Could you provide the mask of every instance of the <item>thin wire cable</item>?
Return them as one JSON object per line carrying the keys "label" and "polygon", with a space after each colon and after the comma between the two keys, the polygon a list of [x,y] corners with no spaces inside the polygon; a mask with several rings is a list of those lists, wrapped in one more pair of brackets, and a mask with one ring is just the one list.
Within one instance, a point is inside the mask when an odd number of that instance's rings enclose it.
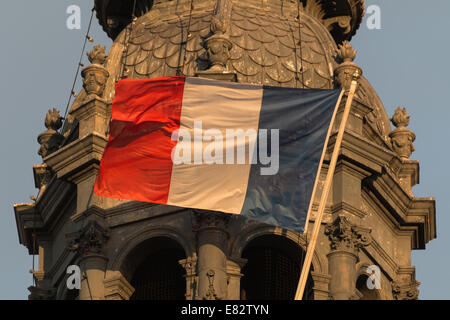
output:
{"label": "thin wire cable", "polygon": [[128,56],[129,50],[129,45],[131,36],[136,19],[136,0],[134,0],[132,10],[132,20],[129,26],[127,27],[125,35],[124,43],[125,47],[123,51],[122,58],[122,69],[120,73],[120,79],[124,79],[125,77],[125,70],[127,69],[126,65],[126,61]]}
{"label": "thin wire cable", "polygon": [[60,130],[63,131],[66,120],[67,113],[72,99],[75,95],[74,89],[75,89],[76,82],[77,82],[81,66],[83,66],[82,61],[86,47],[87,41],[91,39],[90,34],[89,36],[92,23],[95,7],[93,7],[91,11],[91,14],[89,23],[86,35],[85,34],[84,42],[77,68],[72,87],[66,107],[64,114],[64,122]]}
{"label": "thin wire cable", "polygon": [[185,44],[184,54],[183,59],[183,63],[182,67],[183,69],[183,73],[184,75],[185,61],[186,63],[187,46],[187,42],[188,42],[190,37],[192,37],[192,35],[190,32],[192,17],[193,7],[193,0],[191,0],[190,4],[190,8],[188,24],[187,31],[187,38]]}
{"label": "thin wire cable", "polygon": [[[193,4],[193,0],[190,1],[190,6],[188,24],[186,32],[186,40],[181,42],[180,51],[180,56],[184,46],[183,62],[182,60],[181,69],[180,71],[180,67],[179,65],[177,69],[176,72],[177,77],[185,74],[184,72],[186,59],[187,49],[187,43],[192,36],[190,32],[192,18],[192,14],[194,6]],[[178,16],[180,23],[182,36],[183,36],[183,32],[182,27],[183,29],[183,24],[180,16]]]}
{"label": "thin wire cable", "polygon": [[302,87],[305,88],[304,74],[303,61],[302,35],[301,28],[301,17],[300,6],[301,0],[298,0],[297,3],[298,15],[299,33],[299,41],[300,53],[301,67],[300,72],[301,70],[302,82]]}
{"label": "thin wire cable", "polygon": [[[299,68],[298,65],[297,48],[297,44],[295,40],[295,36],[294,31],[288,18],[286,18],[286,21],[289,27],[289,30],[292,36],[292,39],[294,47],[294,52],[295,72],[295,78],[296,82],[299,81],[298,72]],[[281,16],[284,17],[285,17],[284,10],[284,1],[282,1],[281,6]]]}
{"label": "thin wire cable", "polygon": [[90,300],[94,300],[93,299],[90,286],[87,274],[88,273],[84,272],[84,279],[86,280],[88,291],[90,296]]}
{"label": "thin wire cable", "polygon": [[[295,74],[295,78],[296,82],[300,80],[299,75],[298,77],[298,72],[301,71],[302,75],[302,87],[304,88],[303,64],[302,43],[301,37],[300,22],[300,8],[298,4],[297,8],[298,10],[297,14],[298,13],[297,19],[299,22],[299,32],[300,34],[299,38],[300,54],[300,57],[301,67],[299,71],[299,66],[297,52],[297,44],[295,40],[295,36],[294,31],[288,18],[286,18],[286,21],[289,27],[290,33],[291,33],[294,47],[294,52]],[[284,10],[284,1],[282,1],[281,4],[281,14],[284,18],[285,17]],[[300,0],[298,0],[299,4]]]}

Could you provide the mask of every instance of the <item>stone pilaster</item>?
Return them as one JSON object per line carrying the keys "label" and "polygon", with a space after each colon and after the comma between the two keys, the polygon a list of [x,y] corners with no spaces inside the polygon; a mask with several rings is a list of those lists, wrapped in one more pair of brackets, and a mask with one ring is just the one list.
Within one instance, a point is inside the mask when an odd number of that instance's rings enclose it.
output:
{"label": "stone pilaster", "polygon": [[338,215],[332,223],[328,224],[325,231],[330,240],[331,252],[327,255],[329,264],[329,272],[331,277],[329,287],[330,297],[335,300],[349,300],[354,298],[356,291],[356,264],[358,260],[358,252],[362,247],[367,246],[370,242],[369,234],[371,230],[365,228],[359,227],[351,223],[345,215]]}
{"label": "stone pilaster", "polygon": [[107,136],[110,104],[102,98],[109,74],[103,65],[107,57],[105,53],[105,49],[97,45],[92,51],[87,54],[92,64],[86,67],[82,70],[83,86],[87,96],[84,101],[70,112],[69,116],[78,121],[78,138],[74,141],[66,145],[55,152],[44,158],[44,162],[54,171],[59,179],[63,179],[77,184],[77,209],[74,220],[81,216],[88,208],[93,206],[102,207],[103,200],[94,194],[93,188],[98,171],[100,162],[107,143]]}
{"label": "stone pilaster", "polygon": [[79,126],[79,137],[81,138],[86,136],[94,132],[102,136],[107,136],[109,121],[110,116],[109,113],[110,104],[105,100],[98,96],[94,95],[89,95],[76,109],[72,110],[70,114],[76,119],[78,120]]}
{"label": "stone pilaster", "polygon": [[329,285],[331,277],[327,274],[318,273],[313,271],[312,273],[311,271],[311,275],[314,285],[313,290],[314,296],[314,300],[328,300],[329,298]]}
{"label": "stone pilaster", "polygon": [[133,294],[135,290],[125,277],[122,275],[120,271],[113,271],[107,270],[105,278],[103,281],[105,290],[105,300],[129,300]]}
{"label": "stone pilaster", "polygon": [[398,172],[398,176],[400,183],[406,192],[412,197],[414,197],[412,191],[412,187],[419,183],[419,162],[414,160],[401,160],[401,166]]}
{"label": "stone pilaster", "polygon": [[79,299],[82,300],[105,300],[105,286],[104,282],[106,269],[108,260],[103,253],[103,249],[108,237],[108,232],[95,221],[89,221],[87,225],[80,231],[76,233],[74,238],[69,245],[70,249],[76,252],[78,256],[78,261],[82,275]]}
{"label": "stone pilaster", "polygon": [[240,270],[243,268],[247,261],[246,259],[232,259],[234,260],[229,259],[227,262],[228,285],[228,294],[227,299],[232,300],[240,300],[241,291],[240,288],[240,282],[243,275]]}
{"label": "stone pilaster", "polygon": [[220,300],[227,299],[227,256],[226,252],[229,235],[226,231],[229,219],[229,216],[225,214],[197,211],[195,214],[197,222],[195,229],[198,229],[198,259],[197,263],[198,285],[198,295],[197,299],[208,300]]}
{"label": "stone pilaster", "polygon": [[198,295],[198,278],[196,270],[197,270],[197,259],[198,261],[196,254],[194,254],[194,256],[183,259],[179,261],[179,263],[186,271],[186,300],[195,300]]}

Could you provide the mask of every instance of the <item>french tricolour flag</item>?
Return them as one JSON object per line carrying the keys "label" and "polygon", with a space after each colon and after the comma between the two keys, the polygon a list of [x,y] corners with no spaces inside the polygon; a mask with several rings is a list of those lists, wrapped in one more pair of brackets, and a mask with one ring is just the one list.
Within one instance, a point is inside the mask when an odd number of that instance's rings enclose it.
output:
{"label": "french tricolour flag", "polygon": [[144,80],[123,79],[116,84],[116,96],[112,106],[112,117],[108,144],[104,152],[95,186],[95,193],[103,197],[133,200],[242,215],[299,232],[303,232],[308,209],[330,123],[340,94],[340,90],[323,90],[282,88],[185,77],[164,77]]}

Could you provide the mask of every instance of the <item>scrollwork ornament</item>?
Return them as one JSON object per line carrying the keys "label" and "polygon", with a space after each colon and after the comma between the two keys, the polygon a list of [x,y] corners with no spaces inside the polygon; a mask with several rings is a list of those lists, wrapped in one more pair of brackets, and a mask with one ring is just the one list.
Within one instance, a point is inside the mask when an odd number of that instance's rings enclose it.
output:
{"label": "scrollwork ornament", "polygon": [[69,244],[69,250],[77,252],[81,256],[85,256],[91,254],[103,254],[103,249],[104,245],[109,238],[109,234],[107,230],[101,227],[98,223],[94,222],[90,222],[87,226],[80,231],[76,233],[75,237]]}
{"label": "scrollwork ornament", "polygon": [[419,296],[419,290],[418,288],[421,283],[415,280],[412,281],[408,283],[392,282],[392,290],[393,296],[395,300],[417,300]]}
{"label": "scrollwork ornament", "polygon": [[325,233],[329,238],[331,242],[331,250],[341,250],[354,252],[370,244],[371,240],[370,234],[371,230],[370,229],[361,227],[351,224],[347,217],[343,215],[339,215],[333,222],[327,225],[325,229]]}

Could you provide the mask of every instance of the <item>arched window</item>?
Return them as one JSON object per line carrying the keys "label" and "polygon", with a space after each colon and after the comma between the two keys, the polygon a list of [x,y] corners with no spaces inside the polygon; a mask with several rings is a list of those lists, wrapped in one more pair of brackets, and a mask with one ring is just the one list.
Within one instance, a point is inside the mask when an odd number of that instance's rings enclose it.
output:
{"label": "arched window", "polygon": [[[304,257],[304,251],[296,244],[292,241],[284,237],[272,235],[267,235],[256,238],[249,243],[244,250],[242,257],[248,260],[242,271],[244,275],[241,280],[241,299],[246,300],[290,300],[294,299],[300,275],[302,264]],[[312,288],[312,280],[309,278],[305,292],[304,299],[313,299]]]}
{"label": "arched window", "polygon": [[367,285],[368,276],[364,274],[363,274],[359,276],[357,280],[356,287],[359,292],[362,296],[361,298],[360,296],[360,300],[380,300],[379,291],[380,290],[374,289],[370,289]]}
{"label": "arched window", "polygon": [[185,270],[179,265],[178,261],[185,258],[185,253],[179,244],[170,239],[161,237],[151,239],[135,248],[130,255],[130,259],[127,264],[134,269],[131,279],[131,285],[136,289],[130,300],[184,300],[186,291]]}

